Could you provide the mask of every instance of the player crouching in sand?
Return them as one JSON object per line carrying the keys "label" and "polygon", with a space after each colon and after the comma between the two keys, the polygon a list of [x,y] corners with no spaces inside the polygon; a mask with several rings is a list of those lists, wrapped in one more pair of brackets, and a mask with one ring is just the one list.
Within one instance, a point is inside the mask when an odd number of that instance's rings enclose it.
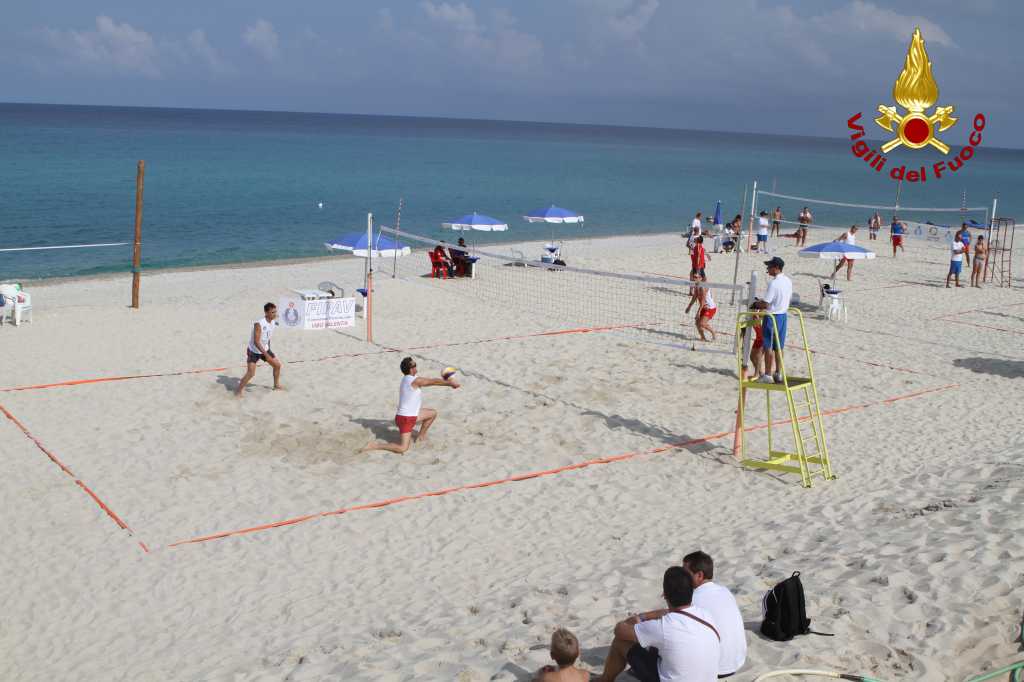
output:
{"label": "player crouching in sand", "polygon": [[437,386],[446,386],[456,389],[461,385],[452,378],[455,370],[446,370],[447,377],[437,378],[425,378],[417,376],[417,366],[413,357],[406,357],[401,362],[400,367],[403,374],[399,390],[399,402],[395,421],[400,433],[400,440],[398,444],[381,441],[372,441],[360,451],[383,450],[403,455],[412,445],[412,430],[417,423],[421,424],[416,442],[426,442],[427,432],[439,414],[435,409],[422,407],[422,387]]}

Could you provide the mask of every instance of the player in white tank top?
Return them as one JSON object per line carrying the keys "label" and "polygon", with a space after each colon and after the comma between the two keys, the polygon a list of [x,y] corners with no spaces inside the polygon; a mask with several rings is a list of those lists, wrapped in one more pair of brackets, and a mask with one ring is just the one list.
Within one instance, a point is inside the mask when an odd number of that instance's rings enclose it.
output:
{"label": "player in white tank top", "polygon": [[[856,246],[856,236],[858,229],[858,225],[852,225],[849,230],[838,237],[836,242],[844,242],[851,246]],[[847,268],[847,280],[852,280],[852,271],[854,260],[849,258],[844,257],[838,261],[832,274],[833,278],[845,264]]]}
{"label": "player in white tank top", "polygon": [[255,374],[257,365],[262,360],[273,368],[274,390],[281,389],[280,378],[282,364],[270,348],[271,338],[276,325],[277,309],[274,304],[269,302],[264,305],[264,316],[254,321],[251,329],[246,351],[247,359],[247,369],[235,392],[236,396],[241,397],[244,390]]}
{"label": "player in white tank top", "polygon": [[421,426],[416,441],[424,443],[428,431],[438,416],[437,410],[422,407],[422,388],[430,386],[445,386],[455,389],[461,385],[453,379],[419,377],[416,362],[412,357],[406,357],[401,362],[400,367],[403,374],[399,388],[399,398],[395,421],[399,429],[400,439],[398,444],[373,440],[363,448],[361,452],[380,450],[403,454],[412,446],[412,430],[417,423]]}

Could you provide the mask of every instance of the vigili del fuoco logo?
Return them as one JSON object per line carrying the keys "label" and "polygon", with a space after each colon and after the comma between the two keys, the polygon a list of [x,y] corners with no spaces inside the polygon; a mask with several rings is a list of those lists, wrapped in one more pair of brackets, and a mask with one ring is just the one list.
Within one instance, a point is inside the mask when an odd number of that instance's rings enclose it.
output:
{"label": "vigili del fuoco logo", "polygon": [[[853,131],[849,136],[855,143],[850,147],[853,155],[867,163],[869,168],[882,173],[888,160],[885,154],[900,146],[915,150],[932,149],[949,156],[951,149],[938,135],[956,126],[959,119],[953,116],[954,105],[936,106],[931,114],[927,112],[939,99],[939,88],[932,74],[932,63],[929,59],[920,29],[915,27],[907,53],[903,68],[893,87],[892,93],[894,101],[907,112],[901,114],[898,106],[880,105],[876,109],[881,115],[874,120],[877,125],[896,136],[883,144],[880,151],[873,149],[863,140],[865,129],[859,122],[863,113],[859,112],[847,120],[848,128]],[[889,175],[893,180],[924,183],[931,179],[937,180],[959,171],[973,155],[976,147],[980,145],[987,120],[981,112],[974,116],[966,145],[955,156],[915,168],[904,165],[890,168]]]}

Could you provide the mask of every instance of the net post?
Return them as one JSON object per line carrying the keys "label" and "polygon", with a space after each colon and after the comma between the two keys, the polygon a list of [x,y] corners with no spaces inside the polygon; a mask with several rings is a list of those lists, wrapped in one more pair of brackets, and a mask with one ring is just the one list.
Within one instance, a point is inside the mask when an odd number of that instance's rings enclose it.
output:
{"label": "net post", "polygon": [[[740,247],[741,235],[737,233],[734,237],[734,249],[735,253],[734,264],[733,285],[737,284],[739,264],[740,259],[739,257],[741,249]],[[747,187],[745,183],[740,215],[742,216],[745,211],[747,194]],[[735,305],[736,297],[735,289],[731,294],[730,305]]]}
{"label": "net post", "polygon": [[136,309],[140,308],[140,274],[141,252],[141,230],[142,222],[145,161],[139,160],[137,166],[136,191],[132,269],[132,289],[131,308]]}
{"label": "net post", "polygon": [[[743,421],[743,412],[745,408],[746,390],[744,386],[745,376],[739,376],[740,387],[734,432],[733,454],[735,458],[740,459],[742,455]],[[753,333],[745,334],[741,344],[737,338],[738,351],[741,355],[738,365],[740,372],[744,372],[743,368],[750,355]],[[757,272],[752,270],[750,274],[750,280],[747,286],[745,306],[736,314],[740,316],[746,312],[755,299],[757,290]]]}
{"label": "net post", "polygon": [[757,189],[757,180],[753,180],[752,199],[750,215],[748,227],[748,252],[752,249],[753,229],[753,222],[756,212],[758,190]]}
{"label": "net post", "polygon": [[[395,224],[396,234],[395,238],[396,244],[400,239],[400,223],[402,207],[403,207],[404,198],[400,197],[396,219],[396,226]],[[393,279],[397,278],[398,249],[396,248],[394,252],[393,267],[393,272],[392,277]]]}
{"label": "net post", "polygon": [[367,213],[367,237],[368,259],[368,267],[366,287],[367,291],[366,302],[366,317],[367,321],[366,332],[366,340],[369,344],[373,342],[372,326],[373,320],[373,244],[372,239],[373,217],[373,213]]}

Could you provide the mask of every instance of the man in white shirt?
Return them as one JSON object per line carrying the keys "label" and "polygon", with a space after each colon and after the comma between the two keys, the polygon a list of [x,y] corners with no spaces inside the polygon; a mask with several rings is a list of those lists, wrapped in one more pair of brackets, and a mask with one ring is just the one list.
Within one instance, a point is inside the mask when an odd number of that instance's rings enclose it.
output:
{"label": "man in white shirt", "polygon": [[696,237],[702,235],[702,213],[698,211],[691,223],[690,233],[687,240],[687,244],[688,252],[692,254],[692,250],[694,246]]}
{"label": "man in white shirt", "polygon": [[439,414],[435,409],[422,407],[422,387],[445,386],[457,389],[461,385],[451,378],[452,374],[438,378],[419,377],[416,361],[411,357],[402,358],[400,366],[403,376],[399,388],[399,402],[394,422],[399,429],[399,440],[397,444],[384,441],[371,440],[361,451],[383,450],[403,455],[411,446],[414,427],[419,423],[420,427],[416,442],[425,442],[428,431]]}
{"label": "man in white shirt", "polygon": [[721,637],[720,658],[717,677],[722,678],[730,676],[737,672],[744,664],[747,650],[747,645],[743,620],[735,598],[728,588],[713,582],[714,572],[714,563],[709,555],[701,551],[689,553],[683,560],[683,566],[691,573],[695,587],[692,600],[693,606],[699,607],[710,613]]}
{"label": "man in white shirt", "polygon": [[669,607],[632,616],[615,625],[613,641],[601,675],[595,679],[599,682],[613,682],[628,664],[641,682],[715,682],[721,654],[721,639],[711,613],[691,604],[694,586],[693,577],[684,567],[674,566],[666,570],[663,579],[663,594]]}
{"label": "man in white shirt", "polygon": [[264,316],[253,323],[247,348],[247,370],[235,391],[236,396],[241,397],[246,386],[255,375],[257,365],[261,360],[270,365],[273,369],[274,390],[281,389],[280,378],[282,363],[270,348],[272,333],[276,326],[277,308],[275,304],[268,302],[264,306]]}
{"label": "man in white shirt", "polygon": [[[784,383],[781,374],[783,351],[786,335],[788,313],[793,291],[792,281],[782,272],[785,264],[782,258],[774,257],[764,263],[771,278],[764,300],[757,299],[752,306],[754,310],[764,310],[769,314],[764,316],[763,327],[763,339],[765,374],[758,380],[762,383]],[[773,360],[775,372],[773,373]]]}
{"label": "man in white shirt", "polygon": [[961,273],[964,256],[964,244],[960,239],[954,238],[951,244],[951,259],[949,271],[946,280],[946,288],[950,288],[950,279],[955,277],[955,286],[959,288],[961,285],[959,281],[959,274]]}
{"label": "man in white shirt", "polygon": [[759,219],[757,234],[757,240],[753,250],[763,252],[767,251],[767,244],[769,236],[769,223],[767,211],[762,211],[759,215]]}

